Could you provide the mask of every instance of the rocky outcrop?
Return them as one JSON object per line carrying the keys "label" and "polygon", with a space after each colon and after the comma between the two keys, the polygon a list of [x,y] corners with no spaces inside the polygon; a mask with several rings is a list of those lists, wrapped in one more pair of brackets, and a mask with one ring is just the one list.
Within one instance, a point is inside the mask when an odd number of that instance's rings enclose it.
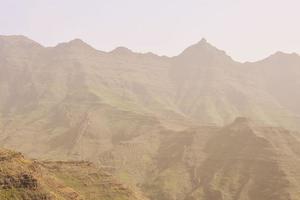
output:
{"label": "rocky outcrop", "polygon": [[147,200],[141,194],[122,184],[109,174],[103,170],[94,166],[92,163],[83,161],[73,161],[65,162],[61,161],[55,162],[45,162],[33,161],[25,158],[22,154],[0,148],[0,199],[7,200],[59,200],[87,200],[91,199],[124,200]]}

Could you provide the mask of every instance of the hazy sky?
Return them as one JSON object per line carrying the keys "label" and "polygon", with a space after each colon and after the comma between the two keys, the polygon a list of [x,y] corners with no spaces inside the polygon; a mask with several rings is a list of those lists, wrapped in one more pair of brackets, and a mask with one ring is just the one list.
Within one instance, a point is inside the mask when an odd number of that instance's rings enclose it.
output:
{"label": "hazy sky", "polygon": [[243,61],[249,61],[258,60],[271,54],[276,51],[293,52],[300,53],[300,0],[167,0],[0,0],[0,35],[22,34],[46,46],[53,46],[60,42],[68,41],[74,38],[80,38],[100,50],[108,51],[118,46],[125,46],[135,51],[142,52],[151,51],[158,54],[171,56],[180,53],[183,49],[204,37],[211,43],[219,48],[224,50],[236,60]]}

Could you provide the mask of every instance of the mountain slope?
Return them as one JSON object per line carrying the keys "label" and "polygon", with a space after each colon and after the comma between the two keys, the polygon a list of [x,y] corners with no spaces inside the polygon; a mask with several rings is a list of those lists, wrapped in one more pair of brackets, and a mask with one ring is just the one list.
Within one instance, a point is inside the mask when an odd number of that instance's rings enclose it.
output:
{"label": "mountain slope", "polygon": [[[0,144],[5,147],[20,151],[32,157],[54,160],[87,160],[104,167],[120,179],[134,187],[141,188],[146,195],[155,200],[184,199],[294,199],[299,197],[299,134],[288,130],[300,130],[300,93],[300,55],[277,53],[261,61],[250,63],[240,63],[235,61],[223,51],[216,48],[204,40],[184,50],[180,55],[173,57],[161,57],[150,53],[146,54],[136,53],[124,47],[120,47],[110,52],[99,51],[79,39],[59,44],[54,47],[44,47],[23,36],[0,36]],[[89,167],[68,163],[45,163],[38,165],[52,175],[59,182],[70,179],[81,182],[81,177],[73,177],[74,174],[88,171]],[[228,126],[238,115],[253,119],[264,125],[260,125],[240,119]],[[81,195],[85,192],[80,185],[67,186]],[[66,174],[62,180],[58,180],[62,172]],[[266,190],[260,190],[257,186],[264,186]]]}
{"label": "mountain slope", "polygon": [[[208,142],[205,149],[207,157],[198,170],[200,179],[199,182],[187,199],[199,199],[199,195],[206,199],[298,199],[300,190],[299,187],[300,182],[299,175],[300,164],[299,155],[299,136],[295,135],[284,129],[267,127],[262,127],[254,125],[248,120],[243,118],[239,118],[232,124],[220,130],[217,135],[211,138]],[[292,142],[291,146],[286,142]],[[296,152],[293,151],[296,146]]]}
{"label": "mountain slope", "polygon": [[[211,123],[219,125],[227,124],[239,116],[245,116],[253,119],[260,120],[268,124],[283,126],[290,128],[297,128],[299,123],[299,114],[294,109],[299,106],[296,100],[288,97],[292,96],[299,97],[298,91],[299,87],[298,79],[300,70],[300,56],[296,55],[288,56],[280,61],[276,61],[280,55],[275,55],[270,62],[262,62],[242,64],[234,61],[223,51],[209,44],[205,39],[188,48],[172,60],[172,66],[170,69],[170,75],[172,82],[176,85],[175,90],[175,102],[179,109],[186,115],[197,122],[206,124]],[[287,91],[294,92],[288,94]]]}
{"label": "mountain slope", "polygon": [[[224,125],[229,123],[238,116],[243,116],[262,121],[267,124],[295,129],[299,128],[299,107],[298,102],[300,95],[297,91],[299,87],[300,60],[298,54],[288,55],[280,53],[260,62],[243,64],[234,61],[224,52],[214,47],[204,40],[188,48],[181,54],[173,58],[161,57],[151,54],[140,54],[121,47],[111,52],[104,52],[96,50],[79,39],[46,48],[23,36],[0,36],[0,143],[6,147],[20,150],[34,157],[44,156],[55,158],[57,154],[61,155],[60,159],[70,158],[75,159],[90,159],[108,150],[112,149],[116,142],[113,138],[131,138],[146,132],[144,130],[152,131],[150,127],[164,127],[170,129],[183,129],[191,125],[208,124]],[[39,144],[39,151],[32,147],[31,142]],[[280,73],[283,67],[285,73]],[[67,139],[68,143],[63,142]]]}
{"label": "mountain slope", "polygon": [[141,187],[144,193],[148,195],[150,199],[165,200],[175,199],[202,200],[218,199],[227,200],[238,199],[236,200],[298,199],[300,192],[300,138],[299,133],[292,132],[282,128],[271,127],[243,118],[237,118],[233,123],[224,127],[196,127],[186,131],[178,132],[167,131],[144,138],[139,137],[137,140],[120,145],[111,152],[101,155],[101,164],[112,167],[112,172],[122,180]]}
{"label": "mountain slope", "polygon": [[[78,158],[77,154],[69,149],[81,149],[87,146],[83,143],[89,143],[92,149],[83,149],[79,155],[86,159],[84,152],[99,151],[98,146],[102,146],[100,152],[112,147],[114,138],[131,137],[130,134],[138,134],[143,128],[148,129],[149,125],[154,127],[160,124],[152,113],[159,108],[163,108],[162,113],[170,116],[173,112],[165,106],[161,106],[160,97],[166,94],[159,88],[160,82],[153,81],[163,79],[156,74],[167,73],[165,69],[156,67],[158,62],[160,67],[165,61],[160,58],[156,61],[156,57],[144,55],[136,55],[115,60],[113,54],[104,54],[93,49],[79,41],[71,41],[71,42],[59,45],[53,48],[46,48],[34,46],[30,48],[22,42],[17,47],[23,50],[22,60],[18,54],[11,55],[7,48],[17,48],[10,44],[1,46],[4,59],[0,63],[1,74],[6,76],[1,78],[0,101],[0,109],[1,143],[7,147],[16,148],[36,157],[49,153],[49,158],[57,154],[57,150],[64,157]],[[40,145],[38,153],[31,145],[32,141]],[[155,66],[158,70],[155,75],[148,71]],[[69,146],[64,146],[64,141],[67,137],[70,142]],[[150,93],[162,93],[162,95],[154,95]],[[20,37],[22,41],[27,39]],[[131,62],[133,66],[126,64]],[[6,44],[6,39],[2,41]],[[116,122],[120,126],[115,126]]]}

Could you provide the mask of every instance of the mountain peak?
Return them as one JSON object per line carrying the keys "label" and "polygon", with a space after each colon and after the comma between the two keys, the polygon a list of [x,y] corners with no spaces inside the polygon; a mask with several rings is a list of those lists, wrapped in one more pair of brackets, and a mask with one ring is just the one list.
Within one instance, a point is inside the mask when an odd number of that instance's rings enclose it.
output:
{"label": "mountain peak", "polygon": [[265,62],[277,63],[286,62],[295,61],[297,60],[298,62],[300,58],[299,54],[295,53],[287,53],[282,51],[278,51],[274,53],[268,57],[260,61]]}
{"label": "mountain peak", "polygon": [[89,45],[82,40],[77,38],[74,39],[68,42],[63,43],[59,43],[57,46],[58,47],[68,48],[77,49],[95,49]]}
{"label": "mountain peak", "polygon": [[129,49],[125,47],[122,46],[118,47],[111,51],[110,53],[121,55],[127,55],[133,53],[130,49]]}
{"label": "mountain peak", "polygon": [[41,46],[40,44],[32,40],[25,36],[21,35],[0,35],[0,42],[2,42],[11,46]]}
{"label": "mountain peak", "polygon": [[286,53],[282,51],[278,51],[276,52],[272,55],[270,56],[273,57],[298,57],[300,56],[296,53]]}
{"label": "mountain peak", "polygon": [[202,45],[209,44],[206,38],[203,38],[197,43],[201,45],[202,43]]}
{"label": "mountain peak", "polygon": [[84,41],[78,38],[76,38],[72,40],[68,43],[70,44],[81,45],[87,45]]}
{"label": "mountain peak", "polygon": [[216,48],[216,47],[212,45],[204,38],[197,43],[185,49],[181,54],[181,55],[188,54],[199,54],[205,52],[213,53],[222,52],[224,54],[225,52]]}
{"label": "mountain peak", "polygon": [[193,60],[198,62],[205,63],[209,62],[210,63],[223,62],[227,62],[232,61],[231,57],[227,55],[225,51],[219,49],[212,45],[204,38],[197,43],[185,49],[178,57],[185,58],[183,59]]}

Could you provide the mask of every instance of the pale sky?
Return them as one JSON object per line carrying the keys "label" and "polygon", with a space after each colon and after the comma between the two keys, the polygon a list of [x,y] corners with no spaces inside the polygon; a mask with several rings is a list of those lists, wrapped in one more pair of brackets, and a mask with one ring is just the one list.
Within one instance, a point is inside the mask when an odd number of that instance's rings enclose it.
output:
{"label": "pale sky", "polygon": [[292,52],[300,53],[300,0],[0,0],[0,35],[24,35],[46,46],[54,46],[60,42],[65,42],[78,37],[99,50],[109,51],[118,46],[125,46],[137,52],[151,52],[161,55],[173,56],[178,54],[185,48],[197,42],[204,37],[213,45],[225,51],[237,61],[253,61],[261,59],[277,51]]}

